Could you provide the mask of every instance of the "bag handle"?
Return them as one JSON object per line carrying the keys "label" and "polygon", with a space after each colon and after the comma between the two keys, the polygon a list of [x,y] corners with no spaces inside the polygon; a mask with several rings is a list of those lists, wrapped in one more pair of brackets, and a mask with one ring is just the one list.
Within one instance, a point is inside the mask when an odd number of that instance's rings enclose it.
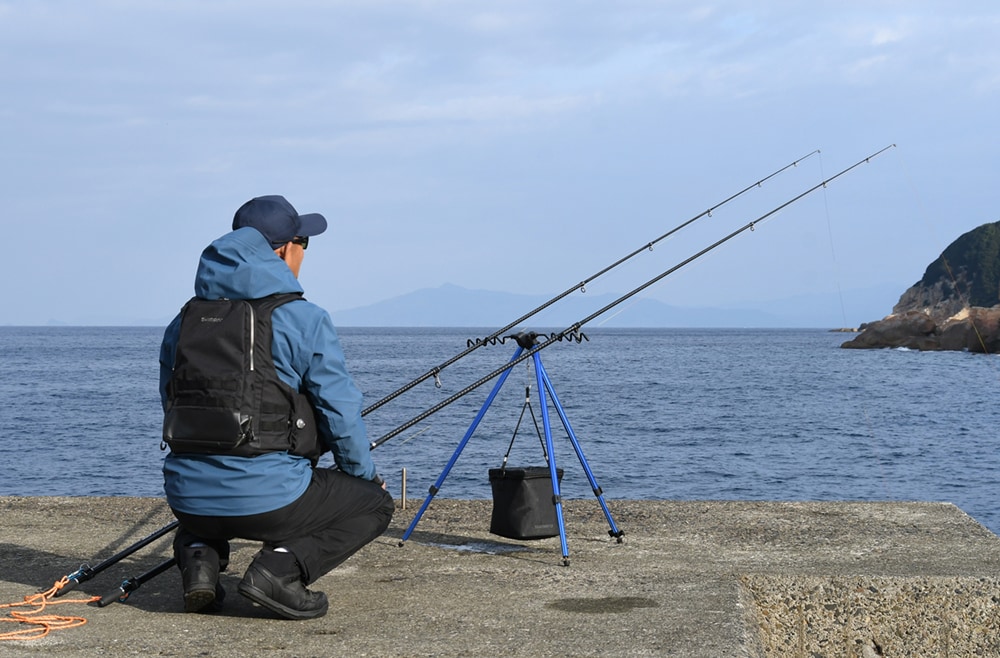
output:
{"label": "bag handle", "polygon": [[542,449],[545,464],[548,465],[549,460],[544,439],[540,429],[532,407],[530,403],[531,399],[530,392],[530,385],[525,385],[525,401],[511,439],[507,450],[503,458],[502,463],[500,468],[501,474],[505,473],[506,466],[521,424],[524,418],[525,411],[529,411]]}

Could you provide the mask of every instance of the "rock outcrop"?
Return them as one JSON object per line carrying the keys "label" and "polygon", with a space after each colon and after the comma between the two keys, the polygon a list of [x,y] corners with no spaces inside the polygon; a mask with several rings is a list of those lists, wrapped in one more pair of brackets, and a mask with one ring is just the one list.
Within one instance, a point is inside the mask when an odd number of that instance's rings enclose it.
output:
{"label": "rock outcrop", "polygon": [[964,350],[981,353],[1000,353],[1000,305],[990,308],[974,307],[961,309],[957,314],[947,317],[936,316],[928,311],[905,311],[862,326],[859,334],[853,339],[842,344],[842,348],[883,348],[890,347],[920,350]]}
{"label": "rock outcrop", "polygon": [[889,316],[861,326],[859,335],[841,345],[845,348],[874,348],[899,347],[920,350],[963,350],[988,353],[1000,352],[1000,235],[1000,222],[981,226],[963,235],[950,245],[926,270],[922,279],[903,293]]}

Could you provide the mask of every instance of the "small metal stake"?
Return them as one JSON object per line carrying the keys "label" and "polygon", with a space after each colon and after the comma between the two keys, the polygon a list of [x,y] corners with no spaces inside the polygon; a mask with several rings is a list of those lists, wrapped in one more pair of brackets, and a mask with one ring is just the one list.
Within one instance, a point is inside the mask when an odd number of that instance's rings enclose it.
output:
{"label": "small metal stake", "polygon": [[406,469],[405,467],[401,469],[401,509],[404,510],[406,509]]}

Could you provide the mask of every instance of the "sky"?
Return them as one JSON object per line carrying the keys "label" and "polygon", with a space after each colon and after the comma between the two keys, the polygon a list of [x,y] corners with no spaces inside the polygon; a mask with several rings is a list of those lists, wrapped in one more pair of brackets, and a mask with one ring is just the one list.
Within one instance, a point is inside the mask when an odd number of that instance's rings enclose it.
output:
{"label": "sky", "polygon": [[[997,126],[1000,104],[1000,5],[995,2],[859,1],[517,1],[497,2],[336,0],[229,1],[145,0],[0,0],[0,191],[4,207],[0,220],[8,251],[0,266],[4,296],[0,324],[154,324],[168,321],[192,293],[197,256],[208,243],[229,230],[234,210],[254,195],[283,194],[301,212],[324,213],[331,228],[310,243],[300,278],[309,299],[335,312],[450,283],[469,289],[555,295],[794,161],[806,158],[595,280],[587,291],[628,292],[752,221],[756,225],[646,289],[642,295],[680,306],[719,306],[837,293],[848,325],[873,318],[850,318],[853,302],[874,290],[884,299],[885,313],[949,243],[966,231],[999,219]],[[889,145],[895,146],[772,214],[773,210]]]}

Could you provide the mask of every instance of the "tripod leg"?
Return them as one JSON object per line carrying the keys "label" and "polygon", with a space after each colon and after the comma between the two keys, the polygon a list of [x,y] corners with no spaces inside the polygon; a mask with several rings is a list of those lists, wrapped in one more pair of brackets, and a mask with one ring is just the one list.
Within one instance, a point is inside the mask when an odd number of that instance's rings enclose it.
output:
{"label": "tripod leg", "polygon": [[[481,408],[440,475],[430,489],[428,495],[399,542],[399,546],[403,545],[408,539],[433,498],[439,491],[444,481],[491,404],[506,380],[512,369],[507,369],[500,377]],[[510,361],[516,360],[524,348],[518,347]]]}
{"label": "tripod leg", "polygon": [[604,498],[603,492],[597,483],[595,478],[583,453],[582,449],[548,376],[539,359],[536,365],[536,371],[540,374],[540,378],[549,394],[583,468],[594,493],[597,498],[610,526],[609,535],[616,538],[618,543],[622,543],[624,532],[618,529],[614,521]]}
{"label": "tripod leg", "polygon": [[555,508],[561,545],[564,566],[569,566],[569,557],[562,506],[557,466],[553,446],[550,421],[543,382],[544,371],[539,356],[536,352],[533,356],[535,368],[539,399],[547,454]]}

